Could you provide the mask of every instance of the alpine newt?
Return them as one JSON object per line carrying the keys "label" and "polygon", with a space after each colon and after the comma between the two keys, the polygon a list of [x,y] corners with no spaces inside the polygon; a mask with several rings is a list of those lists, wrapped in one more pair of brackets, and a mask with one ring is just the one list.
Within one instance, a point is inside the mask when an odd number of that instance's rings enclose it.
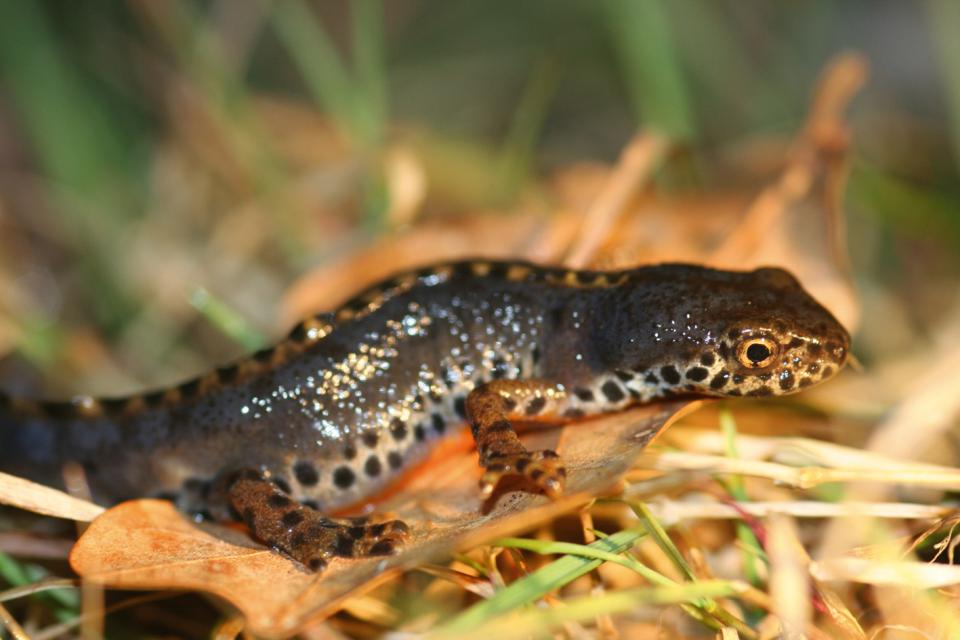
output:
{"label": "alpine newt", "polygon": [[563,461],[552,451],[527,451],[514,430],[513,421],[565,421],[670,396],[761,396],[791,393],[832,377],[845,363],[850,345],[847,331],[786,272],[772,267],[737,273],[684,264],[667,264],[610,272],[565,270],[518,262],[470,261],[425,268],[399,275],[361,293],[336,311],[316,316],[296,326],[284,342],[242,361],[168,389],[121,399],[78,397],[66,403],[37,402],[0,396],[0,469],[53,483],[66,460],[83,464],[97,501],[107,504],[138,496],[168,496],[187,512],[219,520],[243,519],[256,538],[318,571],[334,556],[353,557],[390,553],[403,542],[407,529],[399,520],[375,523],[328,518],[325,514],[371,496],[420,459],[437,440],[463,423],[469,423],[483,469],[480,494],[488,497],[505,477],[552,496],[564,490]]}

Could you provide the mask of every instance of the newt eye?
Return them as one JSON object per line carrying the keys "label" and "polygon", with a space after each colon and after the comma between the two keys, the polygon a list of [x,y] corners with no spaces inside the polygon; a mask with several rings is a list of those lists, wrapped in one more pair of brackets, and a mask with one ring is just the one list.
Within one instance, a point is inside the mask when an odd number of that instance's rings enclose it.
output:
{"label": "newt eye", "polygon": [[777,353],[777,344],[773,341],[767,338],[761,337],[756,337],[742,341],[737,349],[737,356],[740,363],[747,368],[762,368],[768,366],[775,360]]}

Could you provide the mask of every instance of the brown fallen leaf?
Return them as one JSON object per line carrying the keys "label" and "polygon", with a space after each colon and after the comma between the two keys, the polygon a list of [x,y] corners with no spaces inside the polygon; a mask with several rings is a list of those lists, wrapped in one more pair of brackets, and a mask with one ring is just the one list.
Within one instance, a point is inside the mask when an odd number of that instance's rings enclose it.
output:
{"label": "brown fallen leaf", "polygon": [[71,566],[86,580],[114,588],[199,590],[218,595],[236,606],[246,618],[249,632],[266,637],[285,637],[337,611],[344,599],[372,588],[403,569],[447,557],[455,550],[473,547],[490,539],[526,530],[585,503],[614,484],[632,465],[648,443],[672,421],[694,408],[698,403],[675,402],[645,407],[597,419],[523,435],[528,447],[555,447],[566,461],[569,475],[567,493],[556,501],[521,492],[504,493],[488,513],[482,513],[477,487],[479,472],[475,451],[461,451],[434,461],[379,507],[411,525],[411,540],[397,556],[355,560],[335,560],[320,576],[306,571],[303,567],[255,543],[241,533],[226,528],[196,525],[164,501],[140,500],[120,504],[95,520],[76,544],[70,556]]}

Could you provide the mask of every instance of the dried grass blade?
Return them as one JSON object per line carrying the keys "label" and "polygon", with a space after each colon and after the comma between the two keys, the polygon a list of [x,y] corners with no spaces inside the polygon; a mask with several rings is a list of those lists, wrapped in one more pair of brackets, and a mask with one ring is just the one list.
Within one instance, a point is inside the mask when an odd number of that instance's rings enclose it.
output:
{"label": "dried grass blade", "polygon": [[105,511],[102,507],[89,502],[72,497],[65,493],[9,474],[0,473],[0,503],[45,515],[77,521],[90,522]]}

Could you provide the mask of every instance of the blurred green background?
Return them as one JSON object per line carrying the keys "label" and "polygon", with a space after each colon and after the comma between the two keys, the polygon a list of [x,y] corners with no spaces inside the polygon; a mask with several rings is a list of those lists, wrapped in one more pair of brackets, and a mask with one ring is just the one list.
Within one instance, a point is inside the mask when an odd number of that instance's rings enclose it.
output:
{"label": "blurred green background", "polygon": [[960,261],[960,181],[960,5],[954,2],[694,0],[470,1],[462,0],[250,1],[0,2],[0,353],[15,354],[3,361],[0,378],[16,391],[117,393],[202,370],[225,353],[240,352],[276,333],[275,309],[286,286],[309,266],[389,232],[381,157],[397,145],[417,148],[431,185],[424,210],[430,217],[551,205],[542,181],[558,168],[585,161],[611,161],[640,126],[659,129],[677,143],[654,180],[660,192],[713,194],[733,189],[755,189],[774,174],[746,176],[741,169],[767,140],[783,144],[801,128],[819,72],[832,57],[845,50],[860,50],[871,63],[871,79],[850,110],[854,137],[847,205],[851,252],[869,316],[880,312],[886,324],[874,327],[873,349],[900,349],[923,337],[955,301]]}

